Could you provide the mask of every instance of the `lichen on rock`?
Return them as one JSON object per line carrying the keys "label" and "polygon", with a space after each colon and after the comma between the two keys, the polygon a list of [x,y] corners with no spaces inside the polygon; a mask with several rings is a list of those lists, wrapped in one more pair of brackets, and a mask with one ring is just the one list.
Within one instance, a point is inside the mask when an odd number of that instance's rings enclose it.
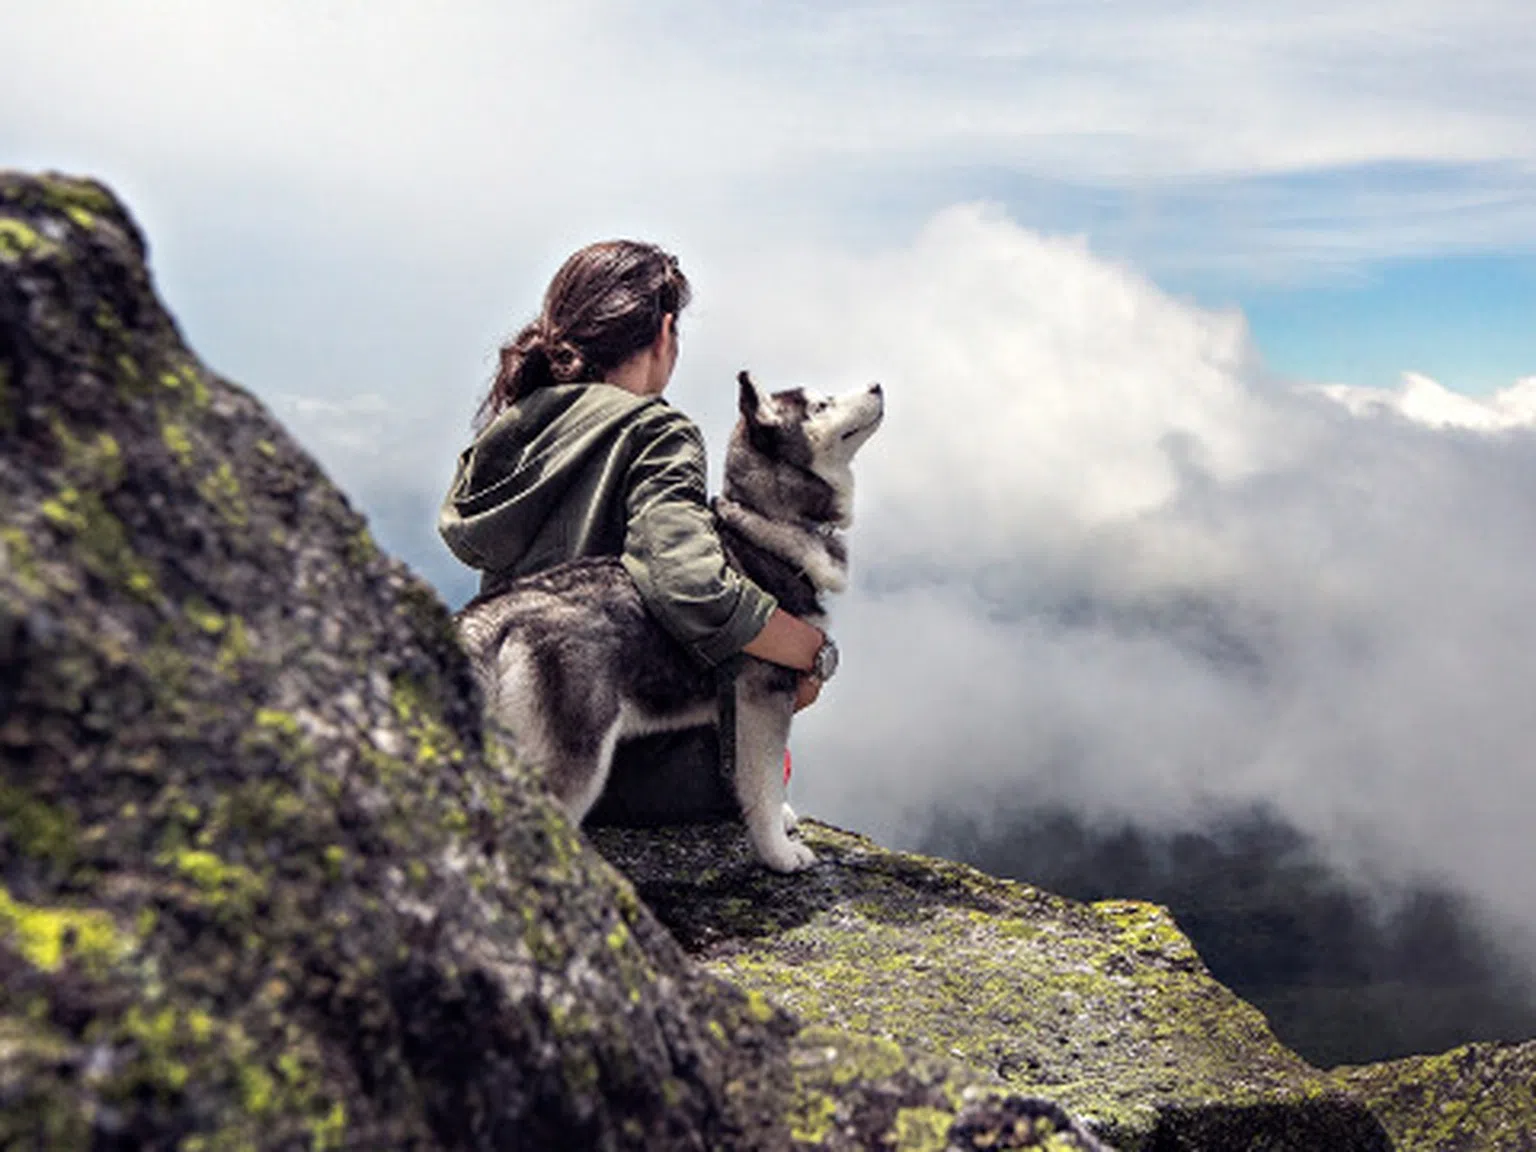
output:
{"label": "lichen on rock", "polygon": [[1333,1070],[1338,1084],[1365,1100],[1380,1118],[1399,1152],[1529,1152],[1536,1147],[1536,1041],[1519,1044],[1473,1043],[1441,1054]]}
{"label": "lichen on rock", "polygon": [[593,843],[633,879],[638,891],[696,959],[742,988],[760,991],[811,1025],[872,1038],[889,1052],[925,1052],[950,1058],[957,1080],[1058,1101],[1119,1147],[1221,1148],[1246,1147],[1384,1149],[1389,1146],[1377,1122],[1359,1102],[1277,1042],[1259,1013],[1213,979],[1164,909],[1132,900],[1083,905],[951,862],[884,850],[866,838],[813,821],[802,822],[803,834],[822,860],[811,873],[784,879],[756,867],[740,830],[731,824],[655,830],[596,829]]}

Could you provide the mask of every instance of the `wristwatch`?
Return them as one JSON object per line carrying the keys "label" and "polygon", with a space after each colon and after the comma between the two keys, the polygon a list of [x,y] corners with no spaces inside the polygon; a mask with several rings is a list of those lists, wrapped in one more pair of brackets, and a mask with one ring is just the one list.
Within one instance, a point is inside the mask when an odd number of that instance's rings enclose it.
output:
{"label": "wristwatch", "polygon": [[839,651],[835,643],[830,637],[824,635],[823,642],[814,657],[810,673],[823,682],[830,680],[836,672],[839,662]]}

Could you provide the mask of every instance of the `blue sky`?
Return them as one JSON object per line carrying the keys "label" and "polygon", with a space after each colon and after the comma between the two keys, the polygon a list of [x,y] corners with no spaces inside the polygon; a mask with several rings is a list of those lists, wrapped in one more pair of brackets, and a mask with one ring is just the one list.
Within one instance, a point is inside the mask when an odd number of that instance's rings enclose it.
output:
{"label": "blue sky", "polygon": [[[861,462],[854,586],[835,609],[847,670],[796,727],[797,803],[890,837],[935,801],[1022,794],[1178,821],[1220,803],[1266,802],[1380,873],[1428,871],[1469,887],[1536,934],[1535,738],[1527,695],[1536,664],[1536,114],[1536,23],[1527,0],[909,0],[905,2],[252,0],[0,0],[0,164],[99,175],[123,196],[148,233],[158,286],[200,356],[270,404],[369,516],[380,539],[457,602],[474,584],[435,541],[432,518],[500,342],[531,316],[553,268],[577,245],[611,234],[651,237],[678,252],[697,289],[670,398],[722,444],[740,366],[767,383],[886,384],[890,415]],[[1212,637],[1254,653],[1261,675],[1239,676],[1209,658]]]}
{"label": "blue sky", "polygon": [[[435,190],[463,192],[487,242],[507,244],[504,278],[526,292],[571,242],[617,228],[664,234],[709,260],[728,246],[814,237],[849,248],[897,244],[947,204],[990,199],[1030,229],[1084,234],[1094,249],[1206,304],[1243,307],[1260,350],[1277,371],[1345,383],[1389,385],[1402,370],[1428,371],[1450,387],[1483,393],[1536,371],[1530,263],[1536,250],[1536,192],[1530,136],[1536,25],[1521,0],[1287,5],[1149,1],[794,4],[577,2],[562,7],[468,1],[431,9],[399,0],[198,4],[185,0],[133,0],[104,9],[90,0],[0,0],[0,24],[20,58],[0,82],[0,161],[102,173],[126,191],[192,284],[206,285],[243,236],[259,254],[297,223],[337,250],[376,242],[379,223],[350,218],[371,209],[432,220]],[[235,353],[259,371],[267,365],[239,339]]]}
{"label": "blue sky", "polygon": [[1484,396],[1536,371],[1536,258],[1523,254],[1487,254],[1380,260],[1335,281],[1274,289],[1251,287],[1234,296],[1248,318],[1256,342],[1271,369],[1285,377],[1391,388],[1405,370],[1420,372],[1457,391]]}

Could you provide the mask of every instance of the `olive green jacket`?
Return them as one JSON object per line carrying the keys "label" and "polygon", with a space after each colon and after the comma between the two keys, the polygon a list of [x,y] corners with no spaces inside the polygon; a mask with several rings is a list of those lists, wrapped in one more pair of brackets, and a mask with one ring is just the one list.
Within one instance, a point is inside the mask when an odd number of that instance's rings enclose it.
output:
{"label": "olive green jacket", "polygon": [[773,597],[727,566],[708,506],[704,446],[697,426],[658,397],[639,397],[612,385],[595,383],[542,387],[503,411],[459,457],[456,473],[439,515],[438,529],[448,547],[461,560],[482,572],[481,593],[493,593],[512,581],[576,557],[619,555],[655,619],[703,663],[714,665],[735,654],[761,631],[777,604]]}

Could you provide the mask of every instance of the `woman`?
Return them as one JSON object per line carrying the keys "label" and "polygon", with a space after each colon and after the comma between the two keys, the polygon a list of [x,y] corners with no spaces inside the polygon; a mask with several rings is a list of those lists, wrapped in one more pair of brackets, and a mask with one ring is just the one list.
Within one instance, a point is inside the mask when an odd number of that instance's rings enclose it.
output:
{"label": "woman", "polygon": [[[801,671],[796,709],[814,702],[821,684],[810,672],[826,639],[822,631],[779,609],[772,597],[726,564],[708,505],[703,440],[695,424],[662,399],[678,355],[677,320],[691,297],[688,283],[673,256],[650,244],[612,240],[583,248],[566,260],[548,287],[540,315],[500,351],[499,370],[476,417],[476,441],[463,453],[439,518],[439,532],[457,557],[481,571],[481,595],[493,594],[514,580],[577,557],[617,554],[658,622],[704,665],[715,666],[742,652]],[[712,731],[640,739],[619,750],[608,791],[625,796],[619,805],[600,803],[594,818],[641,823],[721,813],[733,804],[718,780]],[[646,776],[639,789],[624,785],[640,772]]]}

